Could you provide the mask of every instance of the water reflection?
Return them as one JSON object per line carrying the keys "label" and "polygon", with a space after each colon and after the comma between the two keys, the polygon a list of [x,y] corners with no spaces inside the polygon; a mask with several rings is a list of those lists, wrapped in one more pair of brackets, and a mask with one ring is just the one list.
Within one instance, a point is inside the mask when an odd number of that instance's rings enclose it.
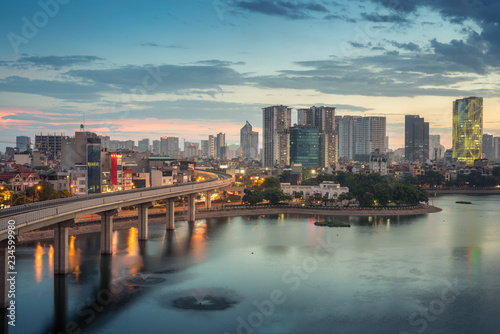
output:
{"label": "water reflection", "polygon": [[70,236],[69,240],[69,244],[68,259],[69,269],[74,275],[75,280],[78,284],[80,278],[81,270],[80,271],[81,259],[81,249],[75,247],[76,236]]}
{"label": "water reflection", "polygon": [[39,242],[37,245],[35,251],[35,260],[34,264],[35,268],[35,281],[39,284],[42,280],[43,268],[43,254],[45,253],[44,249]]}
{"label": "water reflection", "polygon": [[[286,293],[286,303],[275,306],[276,317],[264,317],[262,326],[253,332],[299,332],[324,333],[331,332],[358,333],[416,332],[419,327],[408,325],[408,318],[414,311],[432,306],[447,283],[462,290],[454,303],[449,304],[436,321],[428,321],[429,332],[466,333],[465,322],[476,323],[484,310],[494,310],[498,302],[494,300],[499,272],[494,266],[500,255],[499,241],[500,227],[490,222],[483,222],[484,227],[476,226],[469,216],[451,211],[416,217],[305,217],[297,215],[223,218],[192,222],[177,222],[175,231],[166,231],[164,226],[151,228],[149,241],[137,241],[137,228],[115,231],[113,235],[113,256],[99,255],[99,234],[77,236],[69,245],[76,265],[71,270],[81,270],[81,279],[73,281],[69,275],[70,301],[64,283],[54,279],[54,288],[60,292],[54,299],[54,312],[68,321],[75,321],[82,333],[178,332],[237,333],[237,316],[245,317],[256,310],[254,300],[265,301],[273,289],[280,289]],[[159,307],[158,294],[172,295],[180,291],[198,291],[214,285],[223,285],[246,297],[236,307],[210,314],[202,313],[195,319],[192,311],[182,311]],[[318,261],[318,266],[300,280],[300,287],[294,290],[282,282],[283,273],[311,258],[318,240],[333,240],[334,254],[328,261]],[[30,254],[36,254],[29,262],[29,280],[43,278],[45,260],[53,255],[53,247],[45,248],[41,244],[30,248]],[[313,224],[317,219],[332,220],[351,223],[351,229],[319,228]],[[32,305],[20,305],[26,315],[26,309],[41,309],[48,303],[45,296],[26,295],[19,298],[33,300]],[[51,327],[39,332],[64,332],[57,321],[53,323],[47,317],[35,323]],[[493,316],[483,312],[484,324],[493,323]],[[493,327],[478,326],[476,332],[484,333]],[[97,301],[97,310],[90,305],[87,300]],[[164,301],[171,307],[172,298]],[[34,332],[24,328],[19,332]]]}
{"label": "water reflection", "polygon": [[67,316],[68,302],[68,275],[54,275],[54,327],[55,333],[65,333],[66,331]]}

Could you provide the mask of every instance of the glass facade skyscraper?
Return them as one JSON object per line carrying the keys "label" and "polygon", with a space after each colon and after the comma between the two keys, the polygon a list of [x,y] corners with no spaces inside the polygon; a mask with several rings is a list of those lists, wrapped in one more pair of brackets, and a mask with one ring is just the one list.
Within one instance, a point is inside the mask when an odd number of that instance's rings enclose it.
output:
{"label": "glass facade skyscraper", "polygon": [[303,126],[298,126],[290,128],[290,161],[293,163],[301,163],[303,168],[316,168],[320,167],[320,133],[318,128]]}
{"label": "glass facade skyscraper", "polygon": [[407,161],[411,162],[418,161],[422,162],[426,161],[429,157],[429,122],[424,122],[424,118],[422,118],[417,115],[405,115],[405,157]]}
{"label": "glass facade skyscraper", "polygon": [[483,125],[483,98],[479,97],[467,97],[469,98],[459,99],[453,102],[453,126],[452,130],[453,142],[453,158],[459,161],[466,162],[467,165],[473,165],[475,159],[481,159],[482,155]]}

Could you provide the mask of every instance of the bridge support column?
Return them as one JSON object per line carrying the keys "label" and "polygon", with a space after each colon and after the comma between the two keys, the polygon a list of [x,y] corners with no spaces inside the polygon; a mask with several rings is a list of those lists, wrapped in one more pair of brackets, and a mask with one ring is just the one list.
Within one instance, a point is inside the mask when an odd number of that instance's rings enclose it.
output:
{"label": "bridge support column", "polygon": [[188,204],[188,221],[190,222],[194,222],[195,220],[195,200],[196,194],[189,194],[188,196],[187,194]]}
{"label": "bridge support column", "polygon": [[211,209],[211,194],[214,192],[210,191],[207,191],[206,194],[205,199],[206,197],[205,204],[205,208],[207,209]]}
{"label": "bridge support column", "polygon": [[147,240],[148,238],[148,209],[153,206],[153,203],[149,202],[151,203],[146,203],[138,205],[138,240]]}
{"label": "bridge support column", "polygon": [[7,242],[4,246],[3,243],[0,248],[0,308],[7,308],[9,305],[8,290],[9,292],[8,274],[9,271],[8,266],[8,255]]}
{"label": "bridge support column", "polygon": [[170,198],[165,200],[166,206],[166,229],[169,230],[174,230],[175,228],[175,200],[174,198]]}
{"label": "bridge support column", "polygon": [[69,272],[68,255],[69,250],[68,229],[70,226],[74,225],[75,221],[74,220],[70,220],[65,222],[59,223],[54,226],[54,255],[53,259],[54,263],[54,275],[64,275]]}
{"label": "bridge support column", "polygon": [[117,209],[116,210],[106,211],[107,212],[98,213],[101,217],[101,254],[112,254],[112,248],[113,226],[113,216],[117,214],[121,210]]}

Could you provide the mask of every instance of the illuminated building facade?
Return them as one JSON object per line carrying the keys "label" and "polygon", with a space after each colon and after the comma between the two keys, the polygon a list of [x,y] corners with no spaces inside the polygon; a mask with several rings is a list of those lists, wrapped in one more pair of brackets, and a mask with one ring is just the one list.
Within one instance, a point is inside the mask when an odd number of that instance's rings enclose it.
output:
{"label": "illuminated building facade", "polygon": [[276,165],[286,166],[290,164],[289,153],[289,144],[290,138],[289,133],[289,129],[291,125],[291,113],[292,109],[285,106],[282,105],[263,108],[263,145],[264,153],[262,161],[264,167],[272,167]]}
{"label": "illuminated building facade", "polygon": [[453,140],[453,158],[459,161],[465,162],[469,165],[473,165],[475,159],[482,159],[483,121],[483,98],[479,97],[469,97],[454,101],[453,106],[453,126],[452,130]]}

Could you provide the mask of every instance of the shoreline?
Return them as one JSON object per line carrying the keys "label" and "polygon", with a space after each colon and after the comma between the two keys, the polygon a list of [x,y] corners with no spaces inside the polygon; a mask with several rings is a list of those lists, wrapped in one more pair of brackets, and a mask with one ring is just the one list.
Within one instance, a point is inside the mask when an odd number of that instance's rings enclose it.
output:
{"label": "shoreline", "polygon": [[[385,209],[381,210],[325,210],[294,208],[287,208],[285,213],[282,208],[245,209],[229,210],[218,210],[202,211],[196,212],[196,219],[202,219],[241,216],[263,215],[282,214],[287,213],[309,215],[332,216],[400,216],[419,215],[439,212],[443,209],[429,205],[421,205],[419,208],[406,210],[389,210]],[[99,216],[77,219],[77,223],[73,227],[69,228],[69,236],[100,232],[101,228]],[[113,230],[120,230],[127,229],[138,226],[137,211],[124,211],[114,219]],[[19,239],[19,243],[27,243],[44,240],[53,239],[54,233],[52,229],[47,230],[39,230],[23,233]],[[156,225],[165,224],[164,214],[165,216],[165,209],[157,209],[149,215],[149,225]],[[186,212],[176,212],[175,217],[175,222],[188,220]]]}
{"label": "shoreline", "polygon": [[499,195],[500,193],[500,189],[480,189],[476,190],[472,189],[425,189],[429,195],[431,195],[438,194],[436,195],[445,194],[469,194],[488,195]]}

